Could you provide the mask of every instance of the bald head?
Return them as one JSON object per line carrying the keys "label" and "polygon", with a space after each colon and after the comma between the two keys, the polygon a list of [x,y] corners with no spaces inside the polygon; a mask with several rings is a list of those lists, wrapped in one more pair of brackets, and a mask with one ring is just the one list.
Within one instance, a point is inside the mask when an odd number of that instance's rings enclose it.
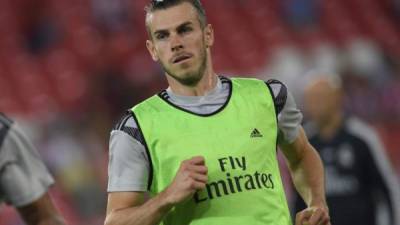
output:
{"label": "bald head", "polygon": [[341,115],[342,111],[343,96],[342,89],[342,84],[340,78],[336,75],[320,75],[314,77],[306,86],[304,95],[305,111],[309,118],[319,126],[323,126],[335,117]]}
{"label": "bald head", "polygon": [[316,74],[311,74],[309,75],[310,77],[308,81],[309,81],[307,86],[306,84],[306,89],[314,85],[315,84],[326,85],[331,89],[338,90],[342,88],[342,81],[338,74],[320,73],[314,73]]}

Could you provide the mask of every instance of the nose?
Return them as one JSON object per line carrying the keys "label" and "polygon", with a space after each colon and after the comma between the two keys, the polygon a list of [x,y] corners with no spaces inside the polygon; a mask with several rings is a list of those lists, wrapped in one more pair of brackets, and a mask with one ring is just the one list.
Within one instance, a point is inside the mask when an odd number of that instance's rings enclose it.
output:
{"label": "nose", "polygon": [[171,40],[171,51],[174,52],[178,51],[184,48],[182,41],[180,36],[175,34],[176,35],[172,35]]}

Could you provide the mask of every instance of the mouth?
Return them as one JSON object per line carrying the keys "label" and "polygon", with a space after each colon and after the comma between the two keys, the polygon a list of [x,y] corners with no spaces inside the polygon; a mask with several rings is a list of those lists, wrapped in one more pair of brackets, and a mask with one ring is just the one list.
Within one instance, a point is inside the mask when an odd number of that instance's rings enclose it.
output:
{"label": "mouth", "polygon": [[177,64],[185,61],[193,57],[192,56],[191,54],[185,54],[187,53],[183,54],[182,54],[174,57],[172,61],[173,64]]}

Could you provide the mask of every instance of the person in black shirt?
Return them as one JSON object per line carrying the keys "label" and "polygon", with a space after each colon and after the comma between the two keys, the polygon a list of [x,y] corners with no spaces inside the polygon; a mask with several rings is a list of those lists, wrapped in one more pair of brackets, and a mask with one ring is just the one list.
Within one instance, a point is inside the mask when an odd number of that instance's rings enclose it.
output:
{"label": "person in black shirt", "polygon": [[[308,84],[305,89],[304,101],[305,105],[305,114],[311,122],[305,126],[311,144],[318,150],[325,165],[326,181],[326,195],[332,224],[339,225],[399,225],[400,207],[400,201],[398,181],[378,137],[373,129],[357,118],[345,115],[342,105],[343,101],[343,94],[340,77],[333,75],[316,75]],[[304,207],[300,197],[295,196],[295,208],[300,209]]]}

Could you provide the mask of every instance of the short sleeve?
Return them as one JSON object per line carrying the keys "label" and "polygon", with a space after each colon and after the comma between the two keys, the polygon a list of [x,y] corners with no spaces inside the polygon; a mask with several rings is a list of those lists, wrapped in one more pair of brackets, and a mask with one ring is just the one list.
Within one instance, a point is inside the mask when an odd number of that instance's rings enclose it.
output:
{"label": "short sleeve", "polygon": [[0,172],[0,192],[4,199],[7,203],[17,207],[28,205],[41,197],[48,190],[49,186],[53,184],[54,180],[45,166],[42,161],[39,154],[33,145],[23,133],[15,122],[4,139],[0,154],[2,160],[2,164]]}
{"label": "short sleeve", "polygon": [[149,163],[142,136],[133,117],[128,115],[128,117],[124,119],[124,118],[116,125],[110,135],[109,152],[108,177],[108,192],[133,191],[139,191],[143,192],[148,190],[148,182],[150,170]]}
{"label": "short sleeve", "polygon": [[299,109],[298,109],[293,96],[291,93],[283,83],[277,80],[268,80],[266,83],[269,87],[273,95],[275,107],[278,119],[279,136],[278,141],[280,143],[292,143],[298,136],[302,121],[303,115]]}

